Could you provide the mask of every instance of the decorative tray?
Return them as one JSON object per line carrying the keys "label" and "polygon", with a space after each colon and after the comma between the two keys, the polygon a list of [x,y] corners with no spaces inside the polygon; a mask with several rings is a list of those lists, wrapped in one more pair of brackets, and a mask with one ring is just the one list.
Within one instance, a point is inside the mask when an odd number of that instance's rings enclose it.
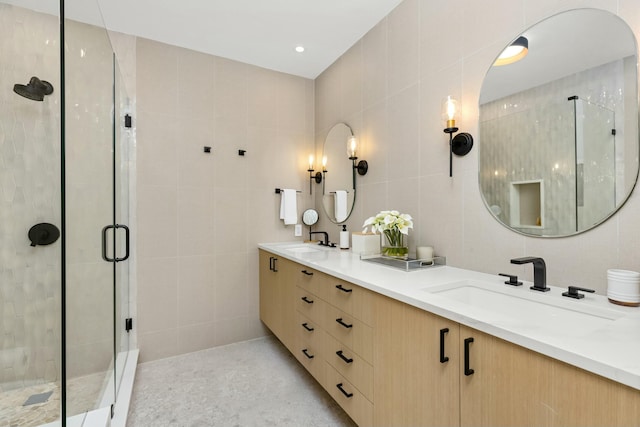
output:
{"label": "decorative tray", "polygon": [[416,271],[428,268],[432,268],[446,265],[446,257],[442,256],[433,256],[433,262],[426,262],[423,260],[411,258],[401,259],[384,256],[379,254],[373,255],[366,255],[362,254],[360,257],[361,260],[368,262],[376,263],[409,272],[412,271]]}

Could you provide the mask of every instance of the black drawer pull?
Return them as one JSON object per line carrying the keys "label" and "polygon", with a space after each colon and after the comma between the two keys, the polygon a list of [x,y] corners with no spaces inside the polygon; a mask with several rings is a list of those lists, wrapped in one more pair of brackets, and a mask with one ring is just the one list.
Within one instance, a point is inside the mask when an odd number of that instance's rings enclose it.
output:
{"label": "black drawer pull", "polygon": [[314,329],[314,328],[308,326],[308,323],[304,322],[306,323],[303,323],[302,325],[306,330],[310,332],[315,330]]}
{"label": "black drawer pull", "polygon": [[312,300],[310,300],[306,297],[308,296],[305,296],[301,298],[302,300],[308,304],[312,304],[315,302]]}
{"label": "black drawer pull", "polygon": [[337,318],[336,321],[338,323],[344,327],[347,328],[352,328],[353,325],[352,324],[348,324],[343,321],[343,318]]}
{"label": "black drawer pull", "polygon": [[444,328],[440,330],[440,363],[445,363],[449,361],[449,359],[445,354],[445,335],[449,332],[449,328]]}
{"label": "black drawer pull", "polygon": [[276,264],[276,262],[278,259],[274,257],[273,260],[273,266],[272,271],[274,272],[278,272]]}
{"label": "black drawer pull", "polygon": [[336,284],[336,288],[346,293],[351,293],[352,291],[352,289],[347,289],[342,286],[342,284],[338,284],[337,286]]}
{"label": "black drawer pull", "polygon": [[302,350],[303,354],[309,359],[312,359],[316,356],[308,354],[308,348],[307,350],[306,348]]}
{"label": "black drawer pull", "polygon": [[353,393],[349,393],[344,390],[343,387],[343,383],[340,383],[335,386],[348,398],[351,398],[353,395]]}
{"label": "black drawer pull", "polygon": [[353,360],[352,358],[348,358],[345,356],[344,355],[342,350],[340,350],[336,352],[336,355],[342,359],[345,363],[349,364],[353,362]]}
{"label": "black drawer pull", "polygon": [[272,271],[273,271],[273,261],[274,257],[269,257],[269,270]]}
{"label": "black drawer pull", "polygon": [[306,270],[302,270],[301,272],[306,275],[308,276],[312,276],[313,274],[313,272],[309,272]]}
{"label": "black drawer pull", "polygon": [[469,368],[470,362],[470,344],[474,342],[474,338],[469,337],[471,338],[466,338],[464,341],[464,375],[467,376],[474,374],[474,370]]}

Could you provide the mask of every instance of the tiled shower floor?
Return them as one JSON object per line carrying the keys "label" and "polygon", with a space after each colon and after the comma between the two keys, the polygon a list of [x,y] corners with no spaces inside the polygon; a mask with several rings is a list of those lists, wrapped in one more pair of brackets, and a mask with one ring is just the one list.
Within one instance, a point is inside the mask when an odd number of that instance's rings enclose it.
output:
{"label": "tiled shower floor", "polygon": [[273,336],[220,347],[138,365],[127,426],[132,427],[161,427],[180,426],[199,427],[232,426],[236,427],[253,426],[295,427],[356,427],[346,414],[282,345]]}
{"label": "tiled shower floor", "polygon": [[[60,416],[60,385],[56,381],[7,391],[0,393],[0,427],[32,427],[58,420]],[[68,382],[68,403],[67,414],[72,415],[84,412],[90,409],[94,409],[104,382],[105,375],[102,373],[73,379]],[[46,402],[23,406],[29,397],[37,394],[49,392],[53,392]]]}

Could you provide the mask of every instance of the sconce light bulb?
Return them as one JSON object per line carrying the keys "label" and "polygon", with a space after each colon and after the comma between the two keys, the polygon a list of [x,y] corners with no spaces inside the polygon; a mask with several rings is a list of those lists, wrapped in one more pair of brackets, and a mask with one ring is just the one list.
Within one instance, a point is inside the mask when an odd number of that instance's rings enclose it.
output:
{"label": "sconce light bulb", "polygon": [[455,127],[456,119],[457,114],[459,110],[459,106],[458,101],[450,96],[446,96],[448,97],[443,101],[442,108],[442,112],[443,118],[446,122],[446,127],[451,128]]}
{"label": "sconce light bulb", "polygon": [[349,139],[348,142],[348,154],[349,158],[356,158],[357,148],[357,141],[356,137],[352,135]]}
{"label": "sconce light bulb", "polygon": [[326,171],[327,160],[327,156],[323,156],[322,163],[323,172],[324,171]]}
{"label": "sconce light bulb", "polygon": [[313,155],[309,155],[309,170],[313,170],[313,168],[314,156]]}

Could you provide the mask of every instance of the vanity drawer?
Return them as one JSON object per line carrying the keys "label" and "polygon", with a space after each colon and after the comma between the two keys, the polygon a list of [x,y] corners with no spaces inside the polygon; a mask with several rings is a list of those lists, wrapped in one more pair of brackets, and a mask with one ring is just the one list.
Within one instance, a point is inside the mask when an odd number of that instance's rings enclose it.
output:
{"label": "vanity drawer", "polygon": [[295,357],[320,384],[324,384],[325,372],[325,367],[324,369],[325,362],[322,356],[322,345],[313,344],[306,342],[299,336],[296,341],[296,347],[293,352]]}
{"label": "vanity drawer", "polygon": [[373,305],[373,293],[352,283],[335,278],[330,277],[326,287],[326,301],[348,314],[356,318],[369,325],[373,325]]}
{"label": "vanity drawer", "polygon": [[297,297],[296,300],[296,310],[317,324],[321,324],[324,317],[326,303],[322,299],[305,289],[297,287],[296,292]]}
{"label": "vanity drawer", "polygon": [[326,292],[328,284],[331,280],[331,277],[325,274],[308,267],[301,265],[296,265],[297,273],[296,285],[316,295],[317,296],[326,300]]}
{"label": "vanity drawer", "polygon": [[311,320],[299,312],[296,312],[297,318],[296,328],[297,330],[297,336],[300,342],[309,344],[319,349],[323,349],[325,345],[325,340],[324,338],[326,334],[321,328],[318,323]]}
{"label": "vanity drawer", "polygon": [[330,365],[326,362],[325,367],[326,371],[325,376],[325,385],[328,392],[335,400],[355,422],[359,426],[365,427],[373,425],[373,404],[356,388],[345,378]]}
{"label": "vanity drawer", "polygon": [[373,359],[373,332],[372,328],[354,317],[349,315],[329,304],[326,304],[326,314],[324,317],[324,329],[332,336],[351,349],[366,361],[371,363]]}
{"label": "vanity drawer", "polygon": [[325,357],[328,363],[342,375],[364,395],[368,400],[373,401],[373,367],[349,348],[331,336],[326,336],[325,353]]}

